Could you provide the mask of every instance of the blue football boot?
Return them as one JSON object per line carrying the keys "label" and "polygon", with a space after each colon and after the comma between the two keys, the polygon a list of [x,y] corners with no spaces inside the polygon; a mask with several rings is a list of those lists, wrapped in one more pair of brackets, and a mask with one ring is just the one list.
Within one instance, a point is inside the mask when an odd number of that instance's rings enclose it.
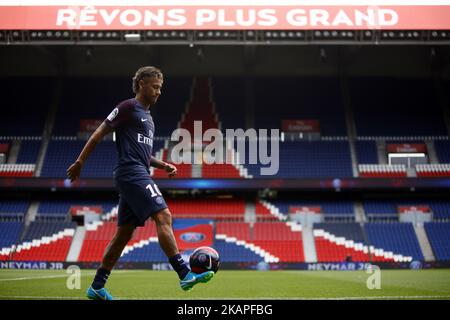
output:
{"label": "blue football boot", "polygon": [[86,294],[89,299],[96,300],[113,300],[113,298],[105,288],[103,288],[96,290],[91,286],[92,287],[89,287]]}
{"label": "blue football boot", "polygon": [[206,283],[210,281],[214,275],[214,271],[209,271],[199,274],[193,273],[195,272],[190,271],[185,277],[184,279],[180,281],[180,285],[183,290],[186,291],[192,290],[192,289],[196,284],[201,283]]}

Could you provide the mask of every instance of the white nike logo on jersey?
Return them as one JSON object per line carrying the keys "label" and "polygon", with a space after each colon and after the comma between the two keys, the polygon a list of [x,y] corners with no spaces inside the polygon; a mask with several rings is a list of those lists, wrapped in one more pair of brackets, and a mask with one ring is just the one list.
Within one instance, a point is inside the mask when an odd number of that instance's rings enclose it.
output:
{"label": "white nike logo on jersey", "polygon": [[144,122],[148,120],[148,119],[141,118],[141,121]]}

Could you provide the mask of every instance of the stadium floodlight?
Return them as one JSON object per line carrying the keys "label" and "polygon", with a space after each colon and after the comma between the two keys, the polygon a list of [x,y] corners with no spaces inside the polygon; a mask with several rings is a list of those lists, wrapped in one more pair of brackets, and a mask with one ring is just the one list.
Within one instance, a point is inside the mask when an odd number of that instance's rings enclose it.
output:
{"label": "stadium floodlight", "polygon": [[141,35],[138,33],[129,33],[124,35],[125,41],[130,42],[137,42],[141,40]]}

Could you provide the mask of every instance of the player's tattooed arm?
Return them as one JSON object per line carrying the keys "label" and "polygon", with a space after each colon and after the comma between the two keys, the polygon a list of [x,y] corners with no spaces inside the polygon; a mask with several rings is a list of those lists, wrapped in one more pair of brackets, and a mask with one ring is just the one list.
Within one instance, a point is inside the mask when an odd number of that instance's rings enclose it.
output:
{"label": "player's tattooed arm", "polygon": [[110,126],[106,125],[104,121],[96,130],[91,136],[85,145],[78,158],[67,170],[67,175],[70,180],[73,181],[77,180],[80,176],[81,170],[84,163],[100,141],[108,134],[114,130]]}
{"label": "player's tattooed arm", "polygon": [[177,168],[173,165],[169,163],[159,160],[156,158],[152,156],[150,162],[150,166],[164,170],[167,172],[168,172],[169,177],[175,176],[177,173]]}

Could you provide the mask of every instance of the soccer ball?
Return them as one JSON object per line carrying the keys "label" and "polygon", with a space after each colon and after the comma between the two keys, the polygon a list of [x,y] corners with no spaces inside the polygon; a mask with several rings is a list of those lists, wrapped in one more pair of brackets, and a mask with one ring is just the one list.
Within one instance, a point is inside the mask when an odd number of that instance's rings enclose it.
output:
{"label": "soccer ball", "polygon": [[218,252],[214,249],[210,247],[204,246],[205,247],[200,247],[194,250],[190,256],[189,260],[190,266],[192,271],[197,274],[209,271],[214,271],[215,273],[219,270],[220,260]]}

